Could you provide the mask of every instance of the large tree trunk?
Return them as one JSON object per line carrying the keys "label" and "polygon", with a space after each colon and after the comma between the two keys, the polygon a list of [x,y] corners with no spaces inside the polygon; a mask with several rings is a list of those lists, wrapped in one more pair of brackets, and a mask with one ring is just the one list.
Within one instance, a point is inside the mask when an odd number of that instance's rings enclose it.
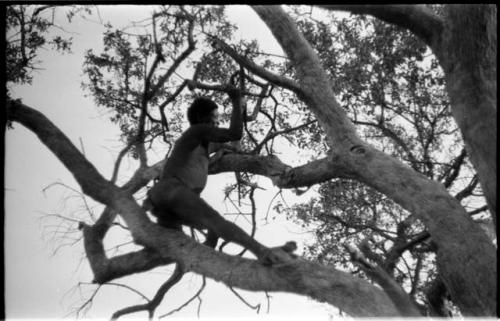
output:
{"label": "large tree trunk", "polygon": [[469,157],[477,172],[480,183],[485,195],[494,222],[496,227],[496,188],[497,172],[496,168],[497,144],[497,65],[497,11],[495,5],[448,5],[446,12],[446,22],[442,40],[442,65],[445,71],[447,88],[451,101],[453,115],[461,131]]}
{"label": "large tree trunk", "polygon": [[279,6],[254,6],[255,10],[268,26],[296,68],[299,85],[298,96],[309,106],[326,132],[332,152],[331,158],[338,167],[344,167],[343,172],[349,172],[358,179],[390,197],[421,220],[438,246],[437,261],[443,279],[449,288],[453,298],[465,315],[496,315],[496,275],[496,250],[483,231],[475,225],[459,202],[451,196],[441,184],[432,181],[392,158],[361,141],[333,94],[330,81],[321,66],[319,59],[290,18]]}

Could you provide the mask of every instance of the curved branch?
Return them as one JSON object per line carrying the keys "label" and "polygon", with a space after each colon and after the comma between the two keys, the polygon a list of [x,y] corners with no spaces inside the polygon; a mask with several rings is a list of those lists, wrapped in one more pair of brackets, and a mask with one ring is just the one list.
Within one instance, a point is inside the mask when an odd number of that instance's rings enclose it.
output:
{"label": "curved branch", "polygon": [[185,51],[182,52],[180,56],[176,59],[164,75],[162,75],[155,86],[151,90],[149,95],[152,96],[159,90],[175,71],[182,62],[194,51],[195,47],[195,42],[193,36],[194,24],[194,20],[190,20],[188,30],[188,46]]}
{"label": "curved branch", "polygon": [[206,284],[206,279],[204,276],[202,279],[202,284],[197,292],[189,299],[180,306],[158,317],[161,319],[165,317],[173,314],[181,310],[192,302],[195,298],[199,298],[199,297],[201,293],[205,288]]}
{"label": "curved branch", "polygon": [[111,258],[107,258],[104,249],[102,240],[105,234],[99,234],[100,229],[98,229],[99,225],[90,226],[81,224],[84,236],[84,241],[85,251],[94,276],[94,283],[102,284],[121,277],[150,270],[157,267],[174,263],[172,259],[168,258],[164,258],[154,251],[149,249],[145,249],[138,251],[129,253]]}
{"label": "curved branch", "polygon": [[111,180],[112,183],[116,183],[117,177],[118,179],[118,174],[122,159],[129,151],[132,147],[132,143],[128,143],[120,152],[115,162],[115,163],[112,175]]}
{"label": "curved branch", "polygon": [[223,51],[234,59],[238,63],[258,76],[274,84],[279,86],[290,90],[296,93],[300,93],[301,89],[297,83],[291,79],[285,77],[271,72],[240,55],[232,48],[227,44],[221,40],[217,38],[212,36],[211,38]]}
{"label": "curved branch", "polygon": [[47,146],[72,174],[84,192],[95,200],[104,204],[108,204],[112,202],[113,198],[112,191],[115,186],[104,178],[97,170],[82,154],[72,143],[65,134],[61,131],[48,119],[40,112],[17,101],[9,101],[7,103],[8,114],[9,120],[19,122],[36,134],[43,144]]}
{"label": "curved branch", "polygon": [[380,130],[385,135],[393,140],[395,144],[399,145],[404,151],[407,155],[410,162],[411,166],[414,170],[419,171],[418,166],[419,162],[413,154],[411,150],[403,139],[393,131],[385,126],[381,123],[374,123],[354,120],[353,123],[356,124],[374,127]]}
{"label": "curved branch", "polygon": [[149,301],[145,304],[136,305],[125,308],[115,312],[112,316],[110,320],[115,320],[124,315],[142,311],[147,311],[151,319],[153,316],[154,312],[163,299],[164,295],[176,284],[180,281],[183,275],[184,275],[182,267],[178,264],[170,277],[158,290],[156,294],[153,299]]}
{"label": "curved branch", "polygon": [[402,316],[413,317],[422,316],[409,296],[399,284],[381,267],[377,265],[374,265],[367,261],[363,254],[359,250],[352,246],[346,246],[346,250],[350,253],[352,261],[362,269],[367,275],[381,286],[396,305]]}
{"label": "curved branch", "polygon": [[280,135],[287,134],[297,130],[299,130],[317,122],[317,120],[313,120],[308,122],[307,122],[295,127],[290,128],[270,133],[253,149],[252,153],[257,154],[258,154],[264,145],[269,141]]}
{"label": "curved branch", "polygon": [[428,45],[434,49],[439,45],[439,41],[443,30],[443,20],[432,12],[431,10],[424,5],[320,5],[319,7],[329,10],[333,10],[348,11],[354,14],[368,14],[386,22],[399,26],[410,31],[422,39]]}

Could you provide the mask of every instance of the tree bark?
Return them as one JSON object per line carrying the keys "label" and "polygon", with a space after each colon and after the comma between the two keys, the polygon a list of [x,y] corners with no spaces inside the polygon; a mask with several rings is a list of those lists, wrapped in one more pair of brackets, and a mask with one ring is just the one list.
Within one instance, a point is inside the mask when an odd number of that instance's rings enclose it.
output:
{"label": "tree bark", "polygon": [[497,151],[497,19],[496,5],[448,5],[446,9],[446,26],[443,38],[443,45],[442,64],[446,77],[446,86],[450,97],[453,116],[461,131],[469,157],[476,170],[481,186],[486,198],[495,226],[497,221],[496,213]]}
{"label": "tree bark", "polygon": [[451,196],[442,185],[429,179],[396,160],[370,146],[359,139],[354,128],[337,102],[331,89],[331,83],[323,69],[316,54],[298,30],[289,16],[279,6],[254,6],[253,8],[268,26],[296,68],[298,81],[302,92],[301,98],[309,107],[325,130],[334,158],[341,159],[343,164],[348,164],[348,170],[360,181],[383,193],[415,215],[424,223],[432,237],[438,245],[437,264],[450,291],[453,299],[458,305],[464,315],[485,316],[496,315],[496,282],[492,282],[496,277],[496,250],[483,231],[475,225],[458,201]]}

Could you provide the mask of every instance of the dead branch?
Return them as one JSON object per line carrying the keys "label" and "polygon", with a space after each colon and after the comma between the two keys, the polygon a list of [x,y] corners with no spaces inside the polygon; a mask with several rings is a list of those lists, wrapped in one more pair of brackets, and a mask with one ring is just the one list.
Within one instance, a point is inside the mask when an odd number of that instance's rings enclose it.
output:
{"label": "dead branch", "polygon": [[136,305],[124,308],[116,312],[112,315],[111,320],[116,320],[122,316],[129,314],[138,312],[143,311],[147,311],[150,319],[152,319],[155,311],[163,299],[164,295],[176,284],[179,282],[184,274],[183,269],[180,264],[177,264],[174,271],[170,277],[158,290],[156,294],[153,299],[149,300],[146,304]]}
{"label": "dead branch", "polygon": [[[206,284],[206,278],[204,277],[202,277],[202,283],[199,290],[188,300],[183,304],[177,308],[172,310],[169,312],[158,317],[161,318],[159,319],[166,317],[175,313],[181,310],[188,305],[195,299],[197,298],[200,300],[199,298],[201,294],[205,288]],[[199,309],[198,307],[198,311],[199,313]]]}

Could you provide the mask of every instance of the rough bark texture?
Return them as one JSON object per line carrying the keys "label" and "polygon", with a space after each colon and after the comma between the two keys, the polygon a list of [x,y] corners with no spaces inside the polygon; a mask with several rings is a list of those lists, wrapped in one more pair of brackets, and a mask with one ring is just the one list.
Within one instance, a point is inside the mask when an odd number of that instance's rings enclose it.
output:
{"label": "rough bark texture", "polygon": [[[41,113],[25,105],[8,103],[9,119],[20,123],[34,132],[39,138],[60,160],[72,173],[87,195],[109,207],[103,215],[102,223],[98,223],[95,228],[82,224],[85,240],[85,246],[91,267],[95,274],[95,281],[101,283],[126,275],[145,271],[154,267],[178,261],[186,270],[201,274],[231,286],[254,291],[274,291],[287,292],[305,295],[322,302],[327,302],[354,316],[397,316],[401,314],[389,298],[383,291],[367,282],[342,271],[297,259],[291,264],[269,267],[261,265],[258,261],[228,255],[211,249],[194,241],[182,233],[174,230],[167,230],[151,222],[126,188],[119,188],[102,177],[98,172],[72,144],[68,138]],[[136,243],[146,247],[142,250],[108,259],[102,249],[101,238],[105,229],[100,229],[101,225],[114,216],[114,212],[120,214],[126,223]],[[156,171],[158,164],[138,174],[127,185],[132,191],[136,183]]]}
{"label": "rough bark texture", "polygon": [[466,145],[467,153],[476,170],[496,227],[496,192],[497,170],[496,166],[497,146],[496,142],[497,132],[497,10],[495,5],[448,5],[446,12],[446,26],[443,38],[443,55],[442,64],[445,71],[447,89],[450,96],[453,116],[459,127]]}
{"label": "rough bark texture", "polygon": [[474,224],[458,201],[451,196],[442,185],[430,180],[394,159],[364,143],[358,138],[353,127],[336,101],[331,89],[331,84],[321,66],[317,56],[290,19],[282,9],[276,6],[254,6],[255,10],[268,26],[296,68],[301,91],[300,97],[316,115],[328,136],[333,156],[343,159],[342,164],[348,164],[348,170],[359,180],[385,194],[418,217],[426,226],[434,241],[438,244],[437,263],[454,300],[465,315],[496,315],[496,282],[492,282],[496,277],[496,250],[482,230]]}

